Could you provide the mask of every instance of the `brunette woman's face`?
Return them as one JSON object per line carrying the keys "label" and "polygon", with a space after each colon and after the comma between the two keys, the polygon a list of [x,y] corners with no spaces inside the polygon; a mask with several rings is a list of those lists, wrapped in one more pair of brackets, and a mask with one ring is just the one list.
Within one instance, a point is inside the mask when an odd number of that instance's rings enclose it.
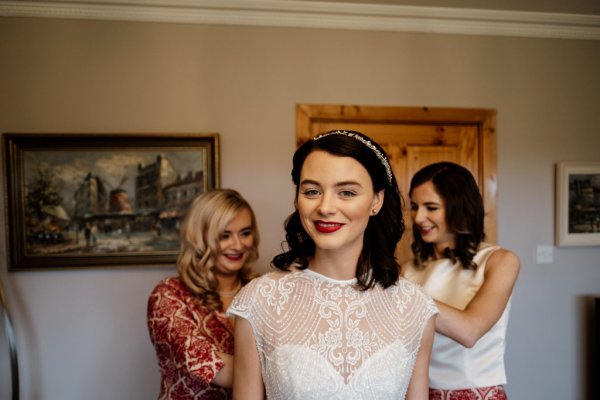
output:
{"label": "brunette woman's face", "polygon": [[455,234],[449,229],[446,218],[445,200],[438,194],[433,183],[429,181],[413,188],[410,199],[411,201],[411,215],[413,222],[418,229],[424,242],[434,244],[436,248],[443,249],[447,247],[454,248]]}
{"label": "brunette woman's face", "polygon": [[249,209],[242,209],[227,225],[225,230],[221,236],[219,243],[219,250],[216,260],[216,272],[219,274],[237,274],[243,267],[254,250],[254,240],[252,228],[252,218]]}
{"label": "brunette woman's face", "polygon": [[301,170],[297,204],[299,214],[303,227],[316,244],[317,250],[338,251],[353,251],[359,254],[362,249],[364,233],[373,210],[379,211],[383,202],[383,190],[375,194],[369,173],[359,162],[350,157],[335,156],[323,151],[314,151],[307,156]]}

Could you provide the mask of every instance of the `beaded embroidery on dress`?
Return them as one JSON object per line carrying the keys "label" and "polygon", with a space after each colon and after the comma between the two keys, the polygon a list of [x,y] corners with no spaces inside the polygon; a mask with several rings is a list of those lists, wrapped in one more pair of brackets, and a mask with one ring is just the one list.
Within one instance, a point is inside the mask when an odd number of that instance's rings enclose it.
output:
{"label": "beaded embroidery on dress", "polygon": [[271,399],[404,399],[418,351],[423,330],[431,316],[437,313],[437,309],[429,296],[417,285],[403,279],[385,290],[378,285],[364,292],[355,287],[356,279],[345,281],[333,280],[310,270],[286,273],[276,272],[267,274],[250,282],[235,298],[227,313],[246,318],[252,325],[257,345],[267,397]]}

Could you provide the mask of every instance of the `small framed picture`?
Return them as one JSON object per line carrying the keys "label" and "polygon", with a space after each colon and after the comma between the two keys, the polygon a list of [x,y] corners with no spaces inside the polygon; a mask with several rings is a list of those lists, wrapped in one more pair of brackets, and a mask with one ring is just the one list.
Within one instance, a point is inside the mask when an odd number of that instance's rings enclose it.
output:
{"label": "small framed picture", "polygon": [[8,270],[102,267],[126,267],[175,263],[179,247],[179,227],[190,203],[200,193],[219,187],[219,134],[3,134],[4,185],[6,205]]}
{"label": "small framed picture", "polygon": [[579,161],[577,162],[558,162],[556,168],[556,246],[600,246],[600,161],[589,162]]}

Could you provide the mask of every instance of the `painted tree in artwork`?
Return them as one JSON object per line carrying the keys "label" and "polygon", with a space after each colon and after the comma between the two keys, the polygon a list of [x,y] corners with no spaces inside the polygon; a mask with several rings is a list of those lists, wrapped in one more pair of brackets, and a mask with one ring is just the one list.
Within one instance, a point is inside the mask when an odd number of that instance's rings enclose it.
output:
{"label": "painted tree in artwork", "polygon": [[54,172],[48,167],[40,166],[35,177],[28,183],[28,190],[26,198],[26,213],[32,226],[41,221],[46,217],[46,212],[49,208],[60,207],[63,199],[59,193]]}

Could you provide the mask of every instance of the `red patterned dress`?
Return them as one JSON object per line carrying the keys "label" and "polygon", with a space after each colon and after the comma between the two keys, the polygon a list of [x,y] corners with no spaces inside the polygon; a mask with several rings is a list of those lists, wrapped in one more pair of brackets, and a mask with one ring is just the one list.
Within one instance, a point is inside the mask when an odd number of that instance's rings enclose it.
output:
{"label": "red patterned dress", "polygon": [[224,364],[216,352],[233,354],[233,326],[224,314],[200,305],[192,294],[176,276],[162,280],[155,288],[148,299],[147,320],[150,337],[155,348],[162,377],[159,400],[206,400],[229,399],[231,395],[230,390],[209,384]]}

